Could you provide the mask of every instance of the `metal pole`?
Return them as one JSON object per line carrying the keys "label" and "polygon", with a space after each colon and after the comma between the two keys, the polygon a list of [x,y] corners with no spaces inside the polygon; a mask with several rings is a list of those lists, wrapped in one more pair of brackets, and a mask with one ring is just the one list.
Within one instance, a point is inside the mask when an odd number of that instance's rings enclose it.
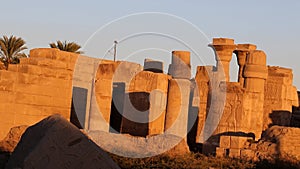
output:
{"label": "metal pole", "polygon": [[116,60],[116,46],[118,42],[116,41],[114,41],[114,63]]}

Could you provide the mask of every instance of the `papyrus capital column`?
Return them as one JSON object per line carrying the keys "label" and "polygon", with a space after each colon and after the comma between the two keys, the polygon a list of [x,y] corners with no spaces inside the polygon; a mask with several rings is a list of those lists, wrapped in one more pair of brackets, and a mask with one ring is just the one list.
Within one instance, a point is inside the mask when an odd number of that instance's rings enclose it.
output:
{"label": "papyrus capital column", "polygon": [[238,81],[241,85],[242,87],[244,84],[244,80],[243,73],[246,62],[246,58],[250,51],[256,50],[256,45],[248,44],[238,44],[237,47],[238,48],[234,51],[237,57],[237,59],[239,67],[238,77]]}
{"label": "papyrus capital column", "polygon": [[215,52],[215,58],[217,62],[217,67],[218,71],[222,70],[223,68],[225,76],[227,83],[230,79],[230,74],[229,76],[230,68],[230,62],[232,58],[232,54],[233,52],[236,48],[236,46],[233,39],[223,38],[214,38],[213,41],[213,43],[209,45],[209,46],[213,48]]}

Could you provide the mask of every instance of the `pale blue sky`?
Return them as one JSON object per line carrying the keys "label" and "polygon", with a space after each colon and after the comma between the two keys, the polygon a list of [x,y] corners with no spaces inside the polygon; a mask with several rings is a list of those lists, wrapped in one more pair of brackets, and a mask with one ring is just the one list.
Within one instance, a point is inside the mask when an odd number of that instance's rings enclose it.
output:
{"label": "pale blue sky", "polygon": [[[267,54],[267,60],[269,65],[277,65],[294,69],[294,83],[300,90],[300,55],[298,50],[300,43],[300,1],[294,0],[281,1],[277,0],[271,0],[261,1],[257,0],[247,1],[238,1],[231,0],[221,1],[171,0],[154,0],[150,1],[140,0],[79,1],[77,0],[67,1],[61,1],[57,0],[47,1],[29,0],[25,1],[9,0],[0,0],[1,8],[0,12],[1,16],[0,35],[9,35],[13,34],[21,37],[25,39],[29,48],[44,47],[48,47],[48,43],[58,40],[68,40],[75,41],[83,45],[91,35],[103,25],[113,20],[123,16],[139,12],[160,12],[167,13],[178,16],[187,20],[195,25],[207,35],[210,40],[214,37],[225,37],[234,38],[237,43],[242,43],[249,42],[255,44]],[[122,50],[117,54],[122,55]],[[84,51],[88,54],[90,51]],[[145,20],[140,23],[149,21]]]}

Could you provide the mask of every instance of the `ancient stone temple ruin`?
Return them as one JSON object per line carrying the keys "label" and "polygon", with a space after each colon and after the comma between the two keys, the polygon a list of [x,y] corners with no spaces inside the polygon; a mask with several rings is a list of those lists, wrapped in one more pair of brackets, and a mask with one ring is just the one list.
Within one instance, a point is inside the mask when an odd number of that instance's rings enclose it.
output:
{"label": "ancient stone temple ruin", "polygon": [[[293,84],[293,74],[291,69],[267,65],[265,53],[252,44],[235,44],[233,39],[221,38],[215,38],[210,46],[215,53],[216,65],[206,66],[198,66],[195,77],[192,77],[189,51],[172,51],[168,73],[163,73],[163,62],[145,59],[144,66],[133,62],[103,60],[66,52],[55,49],[34,49],[30,51],[30,58],[22,58],[19,65],[9,65],[8,70],[0,70],[0,125],[2,129],[0,135],[0,141],[12,127],[25,124],[31,125],[52,114],[60,114],[80,128],[90,131],[103,131],[109,133],[119,133],[142,137],[149,137],[166,133],[179,136],[192,147],[200,144],[202,153],[237,156],[250,150],[243,150],[243,145],[246,140],[259,140],[264,132],[273,125],[288,126],[299,124],[299,102],[296,88]],[[230,64],[232,57],[237,57],[239,68],[238,73],[238,82],[230,82]]]}
{"label": "ancient stone temple ruin", "polygon": [[[247,139],[252,139],[256,140],[260,139],[263,132],[268,128],[274,125],[286,126],[290,126],[292,111],[292,106],[299,106],[297,92],[297,88],[292,84],[293,80],[292,70],[285,68],[274,66],[267,66],[266,59],[266,54],[260,50],[256,50],[256,46],[251,44],[234,44],[233,39],[227,39],[219,38],[213,40],[211,46],[215,49],[217,65],[216,67],[208,66],[199,66],[195,77],[199,92],[200,102],[198,117],[197,137],[196,141],[200,142],[204,141],[203,151],[210,153],[216,150],[218,154],[233,154],[239,156],[241,152],[240,150]],[[205,134],[206,128],[211,128],[211,124],[207,123],[209,113],[215,113],[222,108],[224,107],[223,111],[219,117],[219,123],[208,140],[202,138]],[[229,67],[233,52],[237,58],[239,67],[238,76],[238,82],[229,82]],[[224,93],[226,99],[223,104],[220,100],[211,100],[212,90],[216,90],[220,93],[216,94]],[[223,79],[219,82],[215,82],[218,78],[214,78],[220,73],[220,69],[224,70],[226,84],[225,88],[217,84],[223,84]],[[200,129],[204,126],[204,130]]]}

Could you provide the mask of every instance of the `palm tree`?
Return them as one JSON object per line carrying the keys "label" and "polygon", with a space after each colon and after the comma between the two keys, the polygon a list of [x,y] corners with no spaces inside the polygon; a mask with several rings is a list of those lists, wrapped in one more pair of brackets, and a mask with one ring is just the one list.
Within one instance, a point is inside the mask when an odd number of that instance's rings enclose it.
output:
{"label": "palm tree", "polygon": [[56,43],[51,43],[49,44],[51,48],[57,48],[63,51],[71,52],[81,54],[84,52],[78,50],[82,47],[81,46],[74,42],[69,42],[65,41],[63,42],[58,40]]}
{"label": "palm tree", "polygon": [[5,65],[6,68],[8,68],[8,65],[11,64],[15,64],[19,63],[19,58],[23,57],[27,57],[28,56],[24,53],[20,53],[24,50],[28,48],[25,46],[25,42],[22,38],[18,37],[16,37],[12,35],[8,38],[7,36],[2,36],[4,37],[0,38],[0,56],[1,60]]}

